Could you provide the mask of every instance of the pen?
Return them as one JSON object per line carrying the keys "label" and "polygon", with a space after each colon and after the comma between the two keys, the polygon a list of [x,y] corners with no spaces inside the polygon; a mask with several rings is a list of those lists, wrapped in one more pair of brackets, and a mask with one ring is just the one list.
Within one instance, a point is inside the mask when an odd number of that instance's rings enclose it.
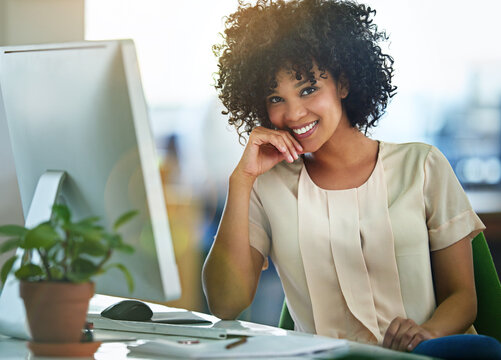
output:
{"label": "pen", "polygon": [[240,345],[246,343],[247,339],[246,337],[242,337],[242,338],[236,341],[225,346],[226,349],[230,349]]}

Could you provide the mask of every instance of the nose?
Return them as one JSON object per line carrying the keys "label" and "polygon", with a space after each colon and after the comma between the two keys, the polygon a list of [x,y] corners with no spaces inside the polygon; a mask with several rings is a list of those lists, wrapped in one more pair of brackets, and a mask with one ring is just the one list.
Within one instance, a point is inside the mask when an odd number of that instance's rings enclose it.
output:
{"label": "nose", "polygon": [[285,114],[285,120],[291,122],[299,121],[300,120],[305,116],[306,116],[308,111],[307,110],[300,100],[294,100],[296,101],[291,101],[287,102],[287,106]]}

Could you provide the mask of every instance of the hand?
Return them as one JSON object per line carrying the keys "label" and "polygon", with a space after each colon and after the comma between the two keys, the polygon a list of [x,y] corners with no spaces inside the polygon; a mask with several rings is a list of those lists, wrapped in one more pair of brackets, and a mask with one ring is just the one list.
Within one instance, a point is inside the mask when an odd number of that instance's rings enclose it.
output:
{"label": "hand", "polygon": [[412,319],[407,319],[399,317],[396,317],[390,324],[385,334],[383,342],[383,347],[401,351],[411,351],[422,341],[434,338],[430,331],[427,330],[421,326],[416,324]]}
{"label": "hand", "polygon": [[290,163],[297,159],[299,154],[303,153],[303,149],[299,143],[289,132],[282,130],[273,130],[260,126],[253,129],[249,137],[248,142],[241,159],[236,169],[251,177],[256,177],[264,173],[281,161],[285,160]]}

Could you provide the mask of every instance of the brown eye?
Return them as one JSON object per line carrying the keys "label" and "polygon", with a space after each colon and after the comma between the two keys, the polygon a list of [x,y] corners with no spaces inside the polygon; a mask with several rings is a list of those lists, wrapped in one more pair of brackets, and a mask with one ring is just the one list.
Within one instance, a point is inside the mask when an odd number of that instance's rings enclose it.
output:
{"label": "brown eye", "polygon": [[282,98],[281,98],[277,96],[273,96],[269,98],[268,101],[273,104],[282,101]]}
{"label": "brown eye", "polygon": [[310,94],[316,92],[318,88],[313,86],[309,86],[301,90],[301,96],[309,95]]}

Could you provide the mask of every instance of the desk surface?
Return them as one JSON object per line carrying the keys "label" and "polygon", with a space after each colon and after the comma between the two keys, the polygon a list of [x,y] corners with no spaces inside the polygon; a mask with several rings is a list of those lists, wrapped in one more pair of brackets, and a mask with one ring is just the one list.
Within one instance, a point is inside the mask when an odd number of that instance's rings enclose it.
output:
{"label": "desk surface", "polygon": [[[175,341],[188,339],[187,337],[125,332],[95,329],[93,334],[97,340],[103,340],[102,344],[94,356],[95,360],[148,359],[174,359],[163,356],[160,357],[135,353],[131,354],[127,347],[145,340],[151,340],[166,339]],[[367,359],[371,358],[388,359],[428,359],[425,357],[393,351],[376,346],[355,343],[350,341],[346,347],[314,354],[310,356],[292,357],[281,357],[276,359],[318,359],[341,358],[359,358]],[[255,332],[263,335],[284,336],[297,333],[273,327],[241,321],[222,321],[211,315],[196,313],[213,322],[213,326],[231,330]],[[38,359],[31,354],[26,345],[26,341],[8,338],[0,336],[0,358],[5,360]],[[120,298],[96,295],[91,302],[89,312],[99,311],[108,305],[117,302]],[[179,309],[168,308],[161,305],[149,304],[154,311],[179,311]],[[202,341],[220,341],[209,339],[198,339]],[[38,358],[47,360],[52,358]],[[60,360],[65,358],[53,358]],[[308,337],[313,336],[301,334]]]}

